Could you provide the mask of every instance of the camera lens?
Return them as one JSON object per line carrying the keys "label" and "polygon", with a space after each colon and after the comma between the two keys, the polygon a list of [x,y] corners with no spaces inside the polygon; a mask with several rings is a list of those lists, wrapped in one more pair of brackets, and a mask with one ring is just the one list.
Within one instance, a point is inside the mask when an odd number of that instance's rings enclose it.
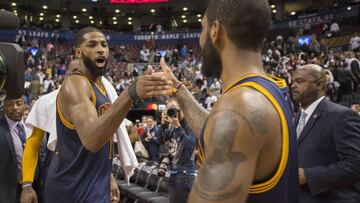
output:
{"label": "camera lens", "polygon": [[169,108],[167,111],[167,115],[170,117],[176,117],[177,113],[178,110],[175,108]]}

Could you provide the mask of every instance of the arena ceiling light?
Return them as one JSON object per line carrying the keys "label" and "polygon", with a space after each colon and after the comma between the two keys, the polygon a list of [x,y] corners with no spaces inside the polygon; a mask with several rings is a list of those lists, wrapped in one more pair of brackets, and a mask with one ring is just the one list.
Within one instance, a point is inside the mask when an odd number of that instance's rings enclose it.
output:
{"label": "arena ceiling light", "polygon": [[58,13],[56,16],[56,18],[60,18],[61,17]]}
{"label": "arena ceiling light", "polygon": [[16,14],[17,12],[17,10],[15,10],[12,12]]}
{"label": "arena ceiling light", "polygon": [[347,10],[351,11],[349,10],[353,9],[349,6],[348,8],[347,6]]}
{"label": "arena ceiling light", "polygon": [[77,19],[77,18],[76,14],[74,17],[73,15],[73,19]]}
{"label": "arena ceiling light", "polygon": [[128,25],[132,25],[132,22],[130,21],[129,20]]}
{"label": "arena ceiling light", "polygon": [[39,20],[42,21],[43,21],[43,17],[40,17]]}
{"label": "arena ceiling light", "polygon": [[273,9],[275,10],[272,10],[272,13],[275,13],[273,14],[277,13],[277,10]]}
{"label": "arena ceiling light", "polygon": [[11,6],[16,6],[17,5],[14,1],[13,3],[12,1]]}
{"label": "arena ceiling light", "polygon": [[93,16],[89,16],[89,19],[92,20],[93,18]]}
{"label": "arena ceiling light", "polygon": [[197,14],[197,17],[200,18],[203,16],[201,14]]}
{"label": "arena ceiling light", "polygon": [[78,24],[79,22],[79,20],[77,20],[74,22]]}
{"label": "arena ceiling light", "polygon": [[151,13],[155,13],[155,9],[151,9],[150,11]]}
{"label": "arena ceiling light", "polygon": [[82,12],[86,12],[87,10],[88,9],[84,8],[83,7]]}
{"label": "arena ceiling light", "polygon": [[272,10],[273,9],[276,7],[273,3],[271,6]]}
{"label": "arena ceiling light", "polygon": [[118,18],[114,16],[112,19],[115,20]]}
{"label": "arena ceiling light", "polygon": [[120,11],[121,10],[117,9],[116,8],[115,13],[120,13]]}
{"label": "arena ceiling light", "polygon": [[61,21],[59,19],[55,19],[56,23],[57,22]]}
{"label": "arena ceiling light", "polygon": [[117,23],[117,21],[113,21],[113,24],[116,25]]}
{"label": "arena ceiling light", "polygon": [[289,14],[291,15],[296,15],[296,12],[294,11]]}
{"label": "arena ceiling light", "polygon": [[38,15],[43,16],[44,16],[44,13],[41,13]]}
{"label": "arena ceiling light", "polygon": [[98,2],[98,0],[92,0],[92,2]]}
{"label": "arena ceiling light", "polygon": [[99,21],[99,24],[102,25],[104,23],[101,21]]}
{"label": "arena ceiling light", "polygon": [[185,19],[187,17],[184,15],[182,15],[181,18]]}
{"label": "arena ceiling light", "polygon": [[48,9],[47,5],[43,5],[42,8],[46,10],[47,9]]}
{"label": "arena ceiling light", "polygon": [[187,23],[187,20],[185,19],[182,21],[185,23]]}
{"label": "arena ceiling light", "polygon": [[184,6],[183,11],[187,11],[188,9],[189,8],[185,7]]}
{"label": "arena ceiling light", "polygon": [[94,24],[94,21],[92,20],[89,22],[92,24]]}
{"label": "arena ceiling light", "polygon": [[128,17],[128,20],[131,21],[132,19],[132,17]]}
{"label": "arena ceiling light", "polygon": [[202,22],[202,19],[198,19],[198,22]]}

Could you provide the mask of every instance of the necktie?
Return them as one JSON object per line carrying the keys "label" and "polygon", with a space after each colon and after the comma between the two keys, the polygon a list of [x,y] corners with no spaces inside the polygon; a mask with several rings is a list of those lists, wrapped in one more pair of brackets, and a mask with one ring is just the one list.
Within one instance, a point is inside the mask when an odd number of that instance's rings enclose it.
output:
{"label": "necktie", "polygon": [[305,126],[306,122],[305,123],[307,115],[305,112],[302,112],[298,123],[297,130],[297,138],[298,140],[300,136],[302,131]]}
{"label": "necktie", "polygon": [[26,142],[26,138],[25,129],[22,123],[18,123],[16,127],[17,127],[18,135],[22,143],[23,146],[23,148]]}

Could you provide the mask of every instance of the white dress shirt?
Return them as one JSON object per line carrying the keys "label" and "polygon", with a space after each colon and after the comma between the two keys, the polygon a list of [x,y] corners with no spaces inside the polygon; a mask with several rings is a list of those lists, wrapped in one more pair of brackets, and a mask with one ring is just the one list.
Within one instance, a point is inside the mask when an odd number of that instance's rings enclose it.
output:
{"label": "white dress shirt", "polygon": [[10,131],[14,145],[15,153],[19,171],[20,171],[19,176],[21,177],[22,162],[23,150],[23,145],[21,140],[19,136],[21,134],[18,131],[17,127],[16,127],[18,123],[22,123],[23,124],[21,120],[20,122],[14,121],[12,120],[5,115],[7,122],[9,126]]}
{"label": "white dress shirt", "polygon": [[323,96],[319,98],[310,105],[304,110],[305,109],[301,109],[301,112],[305,112],[307,116],[306,115],[305,122],[305,126],[306,124],[319,104],[325,97],[326,96]]}

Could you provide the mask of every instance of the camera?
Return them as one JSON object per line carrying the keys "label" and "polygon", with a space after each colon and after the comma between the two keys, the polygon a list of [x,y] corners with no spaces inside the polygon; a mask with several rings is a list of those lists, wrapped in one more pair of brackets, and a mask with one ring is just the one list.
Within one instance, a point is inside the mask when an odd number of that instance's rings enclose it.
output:
{"label": "camera", "polygon": [[169,117],[173,117],[172,118],[177,116],[180,111],[179,109],[172,107],[174,108],[170,108],[167,110],[167,114]]}
{"label": "camera", "polygon": [[[0,101],[2,101],[6,98],[13,99],[17,99],[21,97],[24,93],[24,71],[25,73],[24,53],[22,49],[19,45],[10,43],[0,42]],[[0,29],[4,29],[8,30],[15,29],[19,26],[19,19],[16,15],[9,11],[1,10],[0,13]]]}
{"label": "camera", "polygon": [[170,163],[170,158],[168,156],[164,156],[164,157],[161,162],[159,166],[158,172],[158,176],[163,177],[165,176],[167,171],[168,171]]}

